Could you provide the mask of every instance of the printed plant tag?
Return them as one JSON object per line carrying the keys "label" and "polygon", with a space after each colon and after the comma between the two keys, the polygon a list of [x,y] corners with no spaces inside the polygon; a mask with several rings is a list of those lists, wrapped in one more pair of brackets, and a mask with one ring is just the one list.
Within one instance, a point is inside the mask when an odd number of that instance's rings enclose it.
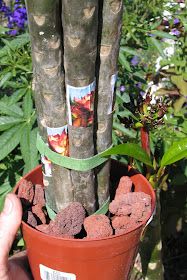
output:
{"label": "printed plant tag", "polygon": [[40,265],[40,276],[42,280],[76,280],[76,275],[71,273],[59,272],[61,271],[54,270],[45,266],[41,264]]}
{"label": "printed plant tag", "polygon": [[70,125],[77,127],[87,127],[92,125],[93,124],[94,114],[94,105],[95,87],[96,85],[95,80],[94,82],[87,86],[83,87],[73,87],[69,85],[67,85],[66,91],[67,97],[68,117],[68,121]]}
{"label": "printed plant tag", "polygon": [[51,161],[47,159],[47,157],[43,155],[41,155],[42,168],[43,172],[46,177],[50,177],[52,176],[51,165]]}
{"label": "printed plant tag", "polygon": [[111,114],[113,110],[113,106],[114,96],[115,86],[117,79],[117,72],[115,75],[114,73],[111,77],[111,83],[110,81],[111,87],[111,97],[108,110],[107,114]]}
{"label": "printed plant tag", "polygon": [[68,136],[67,125],[65,125],[65,126],[57,128],[51,128],[47,127],[48,141],[49,147],[54,151],[62,155],[63,156],[68,156],[69,154],[69,145]]}

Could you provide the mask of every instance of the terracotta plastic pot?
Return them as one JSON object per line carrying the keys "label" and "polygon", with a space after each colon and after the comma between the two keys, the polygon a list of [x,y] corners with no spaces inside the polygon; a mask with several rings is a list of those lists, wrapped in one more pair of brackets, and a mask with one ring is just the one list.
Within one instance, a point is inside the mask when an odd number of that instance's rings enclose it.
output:
{"label": "terracotta plastic pot", "polygon": [[[37,280],[41,279],[46,280],[115,280],[127,280],[130,271],[133,265],[138,248],[141,234],[145,226],[143,223],[136,229],[125,234],[117,235],[100,239],[79,239],[67,239],[48,236],[32,228],[24,222],[22,222],[22,228],[24,239],[26,244],[29,261],[34,279]],[[155,206],[155,194],[149,182],[141,175],[132,169],[115,161],[112,161],[111,176],[112,183],[117,184],[121,176],[126,175],[130,176],[135,186],[135,191],[142,191],[150,195],[152,199],[152,213]],[[42,184],[42,171],[41,166],[38,166],[24,177],[25,179],[30,180],[35,184]],[[15,186],[15,192],[16,192],[21,181]]]}

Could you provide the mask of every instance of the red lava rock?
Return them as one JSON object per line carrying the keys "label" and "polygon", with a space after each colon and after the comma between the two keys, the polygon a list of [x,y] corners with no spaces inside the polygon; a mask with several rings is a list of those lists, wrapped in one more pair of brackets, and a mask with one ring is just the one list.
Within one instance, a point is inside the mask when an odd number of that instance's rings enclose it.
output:
{"label": "red lava rock", "polygon": [[110,220],[109,219],[106,215],[101,214],[99,215],[92,215],[84,219],[84,227],[87,233],[87,238],[100,238],[109,236],[113,235],[113,230],[110,224]]}
{"label": "red lava rock", "polygon": [[56,237],[61,237],[71,239],[75,238],[73,237],[75,236],[71,236],[66,234],[61,234],[59,230],[56,230],[55,232],[55,227],[53,232],[53,228],[49,226],[51,225],[49,224],[42,224],[35,227],[35,228],[40,231],[46,234]]}
{"label": "red lava rock", "polygon": [[115,231],[116,236],[118,234],[124,234],[128,232],[137,228],[138,224],[130,224],[132,225],[127,228],[123,228],[117,229]]}
{"label": "red lava rock", "polygon": [[46,224],[46,218],[44,213],[42,209],[42,205],[38,204],[37,204],[33,206],[32,207],[32,212],[39,218],[42,223],[42,224]]}
{"label": "red lava rock", "polygon": [[[132,192],[125,194],[121,194],[120,196],[116,196],[118,197],[110,203],[109,207],[109,211],[113,214],[117,215],[121,215],[120,213],[122,212],[125,205],[129,205],[133,207],[134,204],[140,202],[144,202],[144,204],[148,206],[151,205],[151,197],[148,195],[142,192]],[[125,209],[126,211],[126,208]]]}
{"label": "red lava rock", "polygon": [[35,189],[34,196],[33,205],[40,204],[41,206],[45,206],[45,203],[44,190],[42,186],[42,185],[37,184],[35,185]]}
{"label": "red lava rock", "polygon": [[34,188],[32,182],[28,181],[24,179],[22,179],[22,181],[20,185],[19,184],[18,195],[16,195],[20,198],[23,204],[23,205],[27,205],[27,206],[31,204],[33,200],[34,194]]}
{"label": "red lava rock", "polygon": [[130,220],[129,216],[114,216],[112,219],[112,225],[114,229],[127,228],[130,221]]}
{"label": "red lava rock", "polygon": [[138,225],[138,223],[136,223],[136,221],[132,219],[128,216],[117,216],[113,217],[112,221],[112,225],[115,230],[115,234],[119,234],[127,232],[127,231],[135,229]]}
{"label": "red lava rock", "polygon": [[119,204],[119,202],[115,200],[114,200],[110,203],[109,208],[109,209],[111,213],[116,215],[119,216],[123,216],[121,215],[125,216],[131,214],[132,208],[132,206],[130,205],[123,205],[123,203],[121,204]]}
{"label": "red lava rock", "polygon": [[131,192],[132,186],[132,179],[131,181],[130,177],[126,176],[122,176],[124,177],[121,177],[119,184],[116,190],[115,198],[116,198],[122,194],[125,194]]}
{"label": "red lava rock", "polygon": [[37,225],[37,221],[32,212],[30,211],[28,211],[27,223],[33,227],[36,227]]}
{"label": "red lava rock", "polygon": [[82,203],[76,202],[72,202],[64,209],[59,212],[56,216],[54,221],[50,223],[50,231],[58,235],[59,234],[60,236],[64,235],[71,236],[71,237],[77,234],[81,231],[84,219],[85,219],[85,214],[86,216],[85,210],[81,204]]}
{"label": "red lava rock", "polygon": [[143,201],[139,201],[141,202],[134,203],[132,207],[131,218],[132,218],[137,221],[141,220],[142,217],[145,210],[145,203]]}

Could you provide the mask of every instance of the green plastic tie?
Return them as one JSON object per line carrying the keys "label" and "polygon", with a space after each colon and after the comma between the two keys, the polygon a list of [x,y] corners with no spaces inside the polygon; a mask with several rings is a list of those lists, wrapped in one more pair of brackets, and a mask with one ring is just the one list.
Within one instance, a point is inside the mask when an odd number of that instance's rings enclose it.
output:
{"label": "green plastic tie", "polygon": [[51,150],[48,146],[43,140],[39,134],[37,136],[37,141],[36,146],[41,155],[43,155],[47,157],[50,161],[65,168],[78,171],[87,171],[91,170],[107,161],[109,156],[108,155],[104,157],[104,153],[109,152],[112,147],[112,146],[107,149],[103,152],[88,158],[84,159],[78,159],[61,155]]}

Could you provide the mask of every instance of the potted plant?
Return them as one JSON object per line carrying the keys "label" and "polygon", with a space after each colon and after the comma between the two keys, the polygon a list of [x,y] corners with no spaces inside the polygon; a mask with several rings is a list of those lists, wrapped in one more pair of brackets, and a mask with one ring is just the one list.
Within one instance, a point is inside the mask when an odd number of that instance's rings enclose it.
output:
{"label": "potted plant", "polygon": [[[150,160],[147,154],[139,147],[134,144],[128,144],[112,147],[112,121],[115,83],[117,76],[117,65],[122,17],[123,1],[117,0],[98,1],[94,0],[69,1],[47,0],[26,0],[32,49],[33,73],[33,87],[38,118],[39,133],[37,143],[37,147],[41,154],[42,167],[38,167],[25,176],[14,189],[22,199],[24,208],[34,207],[38,209],[33,199],[33,183],[36,196],[42,189],[36,185],[44,185],[46,207],[51,218],[53,213],[63,213],[75,202],[81,204],[87,216],[94,218],[97,227],[96,214],[104,215],[108,212],[109,198],[115,199],[117,194],[113,193],[116,186],[122,176],[128,176],[134,185],[134,193],[150,195],[151,203],[151,210],[144,220],[139,219],[136,227],[128,229],[125,233],[120,232],[116,235],[109,234],[100,238],[90,238],[83,234],[84,239],[73,239],[69,236],[49,235],[49,231],[35,229],[33,224],[22,223],[23,235],[26,243],[29,260],[34,279],[61,279],[65,280],[102,279],[127,279],[137,251],[141,233],[154,208],[155,200],[154,192],[146,179],[131,168],[126,167],[116,162],[111,163],[109,156],[113,154],[125,154],[135,157],[150,165]],[[31,199],[24,200],[25,196],[20,194],[24,188]],[[127,215],[132,215],[133,204]],[[133,198],[132,204],[138,202]],[[75,216],[80,212],[76,209]],[[44,205],[40,205],[40,212]],[[25,179],[32,182],[26,183]],[[141,202],[137,207],[141,208]],[[29,214],[33,217],[33,213]]]}

